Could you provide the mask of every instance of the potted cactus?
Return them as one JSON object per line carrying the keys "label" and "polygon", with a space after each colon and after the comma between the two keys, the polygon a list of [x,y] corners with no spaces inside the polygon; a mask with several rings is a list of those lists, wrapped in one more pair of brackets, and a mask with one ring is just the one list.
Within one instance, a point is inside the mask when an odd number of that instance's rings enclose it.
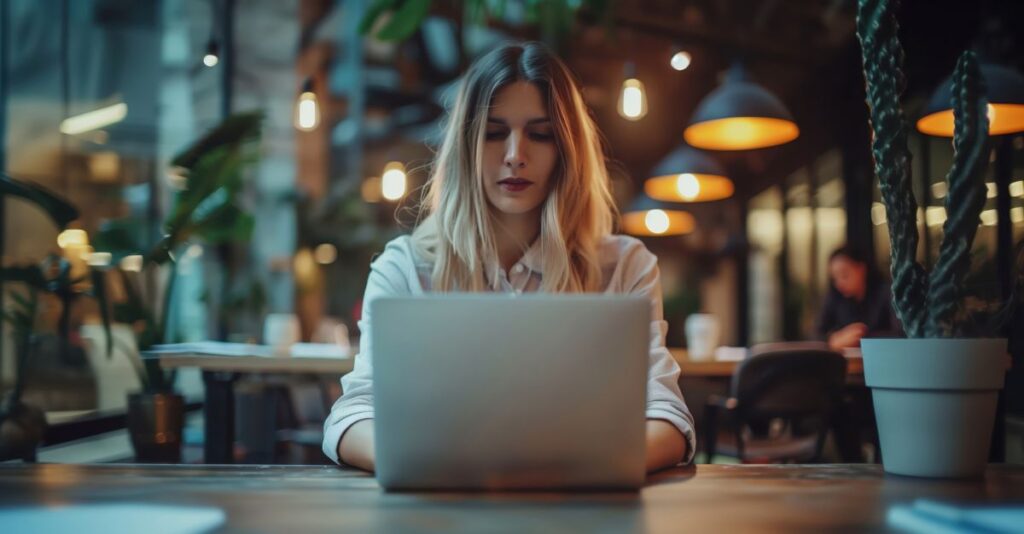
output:
{"label": "potted cactus", "polygon": [[967,477],[983,475],[988,456],[998,396],[1009,361],[1006,338],[963,338],[974,320],[963,304],[961,289],[970,265],[970,252],[986,196],[983,173],[988,160],[988,125],[984,84],[975,54],[967,50],[959,57],[953,76],[953,106],[955,118],[954,162],[947,176],[946,219],[939,256],[930,273],[915,260],[918,241],[917,204],[912,191],[907,140],[909,127],[898,102],[904,85],[902,66],[903,51],[897,36],[896,0],[859,0],[857,32],[861,45],[873,137],[872,149],[889,228],[892,255],[893,305],[909,339],[867,339],[862,341],[866,384],[872,389],[885,470],[890,473],[929,477]]}

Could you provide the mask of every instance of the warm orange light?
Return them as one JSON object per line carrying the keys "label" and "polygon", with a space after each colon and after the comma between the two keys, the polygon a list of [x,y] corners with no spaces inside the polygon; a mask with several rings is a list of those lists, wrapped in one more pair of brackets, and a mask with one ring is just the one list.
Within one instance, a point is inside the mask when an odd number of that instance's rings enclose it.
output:
{"label": "warm orange light", "polygon": [[734,186],[729,178],[717,175],[690,173],[683,173],[654,177],[647,180],[644,186],[645,193],[653,199],[674,202],[701,202],[719,200],[731,197],[734,192]]}
{"label": "warm orange light", "polygon": [[662,210],[658,209],[625,213],[622,218],[623,230],[629,234],[639,236],[664,236],[688,234],[693,231],[696,225],[695,218],[688,212],[676,210]]}
{"label": "warm orange light", "polygon": [[[1024,104],[989,104],[987,112],[990,122],[989,135],[1002,135],[1024,131]],[[951,108],[924,116],[917,121],[917,130],[927,135],[942,137],[953,137],[954,123],[954,116]]]}
{"label": "warm orange light", "polygon": [[714,150],[744,150],[762,148],[779,145],[792,141],[799,136],[799,129],[794,122],[783,119],[759,117],[731,117],[692,124],[685,130],[684,137],[688,144],[698,148]]}

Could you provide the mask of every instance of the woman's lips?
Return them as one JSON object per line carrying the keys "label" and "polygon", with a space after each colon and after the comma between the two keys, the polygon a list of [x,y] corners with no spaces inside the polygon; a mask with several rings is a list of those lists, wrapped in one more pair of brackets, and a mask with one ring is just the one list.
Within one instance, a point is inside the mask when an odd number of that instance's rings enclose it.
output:
{"label": "woman's lips", "polygon": [[498,183],[505,192],[519,192],[524,190],[533,185],[533,182],[522,178],[508,178],[498,181]]}

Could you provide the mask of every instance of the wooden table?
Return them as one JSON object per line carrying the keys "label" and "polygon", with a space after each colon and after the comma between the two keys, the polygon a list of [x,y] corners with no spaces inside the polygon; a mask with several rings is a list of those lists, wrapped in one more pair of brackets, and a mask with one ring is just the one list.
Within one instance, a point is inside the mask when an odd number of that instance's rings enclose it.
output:
{"label": "wooden table", "polygon": [[[681,367],[681,378],[718,378],[731,377],[735,369],[740,362],[736,361],[717,361],[713,360],[703,361],[694,361],[689,359],[686,349],[682,348],[669,348],[670,352]],[[847,375],[863,375],[863,358],[847,357]]]}
{"label": "wooden table", "polygon": [[202,372],[205,393],[204,414],[204,459],[207,463],[228,464],[233,462],[234,425],[234,383],[241,374],[345,374],[353,369],[353,357],[339,358],[239,355],[216,355],[193,353],[165,353],[144,354],[144,358],[158,360],[162,368],[169,369],[188,367],[200,368]]}
{"label": "wooden table", "polygon": [[383,493],[373,478],[364,473],[332,467],[294,466],[163,466],[44,464],[0,464],[0,511],[22,506],[60,507],[69,505],[126,503],[200,506],[223,510],[227,521],[219,531],[268,532],[671,532],[886,532],[886,514],[891,506],[927,498],[966,503],[1024,503],[1024,467],[990,466],[985,479],[962,481],[934,481],[887,475],[876,465],[767,466],[700,465],[678,468],[652,476],[647,486],[637,493],[513,493],[499,494],[417,493]]}

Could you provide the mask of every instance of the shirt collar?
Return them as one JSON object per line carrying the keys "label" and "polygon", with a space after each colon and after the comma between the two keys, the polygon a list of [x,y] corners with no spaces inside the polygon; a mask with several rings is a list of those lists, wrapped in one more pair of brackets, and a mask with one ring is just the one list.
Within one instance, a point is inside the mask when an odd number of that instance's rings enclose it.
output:
{"label": "shirt collar", "polygon": [[[542,274],[542,268],[541,239],[538,237],[530,246],[516,263],[522,265],[530,271],[538,274]],[[501,270],[496,261],[491,261],[486,264],[485,274],[485,278],[489,283],[493,274]],[[506,273],[510,275],[514,273]]]}
{"label": "shirt collar", "polygon": [[519,263],[523,264],[530,271],[542,274],[543,259],[541,251],[541,239],[539,236],[531,245],[524,254]]}

